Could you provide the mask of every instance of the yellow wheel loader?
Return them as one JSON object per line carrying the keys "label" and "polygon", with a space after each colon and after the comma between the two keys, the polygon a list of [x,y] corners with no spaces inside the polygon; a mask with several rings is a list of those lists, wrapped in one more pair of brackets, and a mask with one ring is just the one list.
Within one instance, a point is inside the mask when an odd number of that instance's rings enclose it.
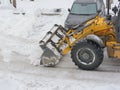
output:
{"label": "yellow wheel loader", "polygon": [[[113,11],[116,12],[118,11],[119,12],[114,14],[117,14],[113,17],[108,13],[107,18],[103,17],[102,17],[99,15],[100,11],[95,15],[79,25],[77,25],[69,29],[68,30],[61,26],[56,24],[45,36],[39,43],[40,43],[40,46],[43,50],[44,51],[41,57],[41,64],[43,64],[45,66],[54,66],[59,63],[59,62],[62,57],[70,52],[71,52],[71,56],[72,60],[80,69],[89,70],[93,70],[95,69],[102,63],[104,55],[104,48],[107,48],[107,51],[109,58],[116,58],[120,59],[120,12],[119,8],[115,8],[117,7],[113,8]],[[114,18],[114,20],[110,19],[113,18]],[[109,7],[108,5],[108,9],[109,11]]]}

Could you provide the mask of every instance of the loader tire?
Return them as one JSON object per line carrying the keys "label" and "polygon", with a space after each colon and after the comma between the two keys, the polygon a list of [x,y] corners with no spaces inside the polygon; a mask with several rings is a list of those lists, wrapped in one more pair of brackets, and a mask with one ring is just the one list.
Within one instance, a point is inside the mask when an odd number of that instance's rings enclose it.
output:
{"label": "loader tire", "polygon": [[85,41],[83,42],[79,42],[75,44],[72,48],[71,53],[71,57],[73,61],[75,64],[76,65],[81,69],[86,70],[94,70],[95,69],[102,63],[103,59],[103,51],[100,46],[93,42]]}

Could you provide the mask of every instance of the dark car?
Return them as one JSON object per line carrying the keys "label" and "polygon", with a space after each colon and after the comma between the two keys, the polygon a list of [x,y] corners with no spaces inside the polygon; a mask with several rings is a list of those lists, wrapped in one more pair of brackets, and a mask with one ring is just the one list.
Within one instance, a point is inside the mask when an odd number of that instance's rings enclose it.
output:
{"label": "dark car", "polygon": [[80,24],[85,21],[91,18],[96,15],[98,11],[102,11],[100,12],[101,16],[104,16],[105,14],[105,6],[103,0],[75,0],[73,3],[72,7],[73,8],[69,9],[69,14],[65,22],[65,28],[68,29],[76,25]]}

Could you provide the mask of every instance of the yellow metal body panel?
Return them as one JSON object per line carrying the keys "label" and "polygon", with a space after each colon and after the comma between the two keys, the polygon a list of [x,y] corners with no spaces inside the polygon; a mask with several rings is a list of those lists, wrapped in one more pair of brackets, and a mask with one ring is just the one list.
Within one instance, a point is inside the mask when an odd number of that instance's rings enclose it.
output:
{"label": "yellow metal body panel", "polygon": [[[89,21],[85,24],[86,28],[85,27],[82,31],[78,32],[74,31],[76,30],[68,30],[68,31],[65,36],[61,41],[60,40],[58,44],[59,48],[65,41],[67,43],[67,47],[62,50],[64,51],[60,52],[64,55],[68,53],[71,49],[71,48],[75,43],[81,39],[85,38],[87,35],[94,34],[100,37],[105,36],[109,37],[107,36],[113,36],[114,38],[114,33],[112,29],[111,31],[112,25],[108,25],[105,20],[106,19],[96,16],[96,18],[92,20]],[[70,36],[76,40],[72,41],[70,40]],[[115,39],[113,38],[112,38],[113,40]]]}
{"label": "yellow metal body panel", "polygon": [[[73,29],[69,30],[68,31],[65,36],[65,37],[60,40],[58,44],[58,48],[59,47],[64,43],[65,43],[68,45],[60,52],[64,55],[68,53],[70,51],[71,51],[72,46],[78,41],[79,41],[87,36],[87,35],[94,34],[98,36],[102,39],[104,43],[107,48],[108,54],[109,57],[120,58],[120,45],[117,46],[118,42],[117,44],[115,37],[115,32],[113,24],[109,22],[106,22],[104,18],[98,16],[97,15],[94,19],[87,22],[86,22],[85,26],[86,26],[81,32],[81,30],[78,32],[77,32],[74,30]],[[74,39],[72,42],[71,38]]]}
{"label": "yellow metal body panel", "polygon": [[112,42],[107,42],[106,46],[107,45],[108,56],[112,58],[119,58],[120,60],[120,43],[118,43],[115,41],[110,41]]}

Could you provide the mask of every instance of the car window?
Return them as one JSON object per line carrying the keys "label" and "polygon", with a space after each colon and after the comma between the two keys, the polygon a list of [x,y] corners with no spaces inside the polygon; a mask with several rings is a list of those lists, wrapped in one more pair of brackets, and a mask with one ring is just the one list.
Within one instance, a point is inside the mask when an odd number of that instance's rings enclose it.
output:
{"label": "car window", "polygon": [[97,7],[96,3],[88,3],[90,4],[86,3],[88,4],[84,3],[74,3],[72,7],[71,12],[73,14],[96,14],[97,12]]}

